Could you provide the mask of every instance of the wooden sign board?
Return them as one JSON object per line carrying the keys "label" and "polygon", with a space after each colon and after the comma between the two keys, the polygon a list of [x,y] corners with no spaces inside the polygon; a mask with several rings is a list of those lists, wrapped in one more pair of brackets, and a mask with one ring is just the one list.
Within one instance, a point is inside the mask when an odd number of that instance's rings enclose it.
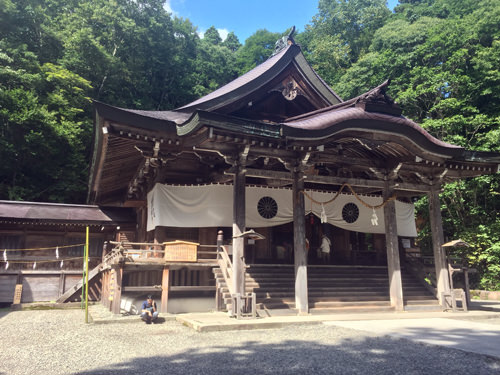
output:
{"label": "wooden sign board", "polygon": [[16,284],[15,291],[14,295],[13,304],[20,304],[21,302],[22,293],[23,285],[21,284]]}
{"label": "wooden sign board", "polygon": [[165,253],[164,260],[170,262],[197,262],[197,249],[199,244],[185,241],[175,240],[177,241],[165,242],[163,244]]}

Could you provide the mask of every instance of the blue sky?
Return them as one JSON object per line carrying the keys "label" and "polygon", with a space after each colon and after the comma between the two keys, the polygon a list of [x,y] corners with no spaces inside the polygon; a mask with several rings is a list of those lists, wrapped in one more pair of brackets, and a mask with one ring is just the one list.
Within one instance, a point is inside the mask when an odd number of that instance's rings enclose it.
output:
{"label": "blue sky", "polygon": [[[266,29],[272,32],[283,32],[294,24],[299,31],[303,31],[306,24],[310,23],[311,19],[317,12],[318,0],[195,0],[166,0],[166,8],[178,17],[187,18],[198,28],[198,32],[202,33],[211,26],[215,26],[223,38],[231,31],[235,32],[241,43],[259,29]],[[389,8],[393,8],[399,0],[388,0]]]}

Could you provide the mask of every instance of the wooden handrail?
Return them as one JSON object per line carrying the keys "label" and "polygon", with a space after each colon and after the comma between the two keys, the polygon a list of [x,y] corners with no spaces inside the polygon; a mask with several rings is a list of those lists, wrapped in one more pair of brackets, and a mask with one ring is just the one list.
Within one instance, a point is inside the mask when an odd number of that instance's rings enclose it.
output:
{"label": "wooden handrail", "polygon": [[163,247],[163,244],[159,243],[152,243],[138,242],[120,241],[109,241],[110,244],[117,245],[121,245],[125,244],[141,246],[154,246]]}
{"label": "wooden handrail", "polygon": [[218,256],[217,258],[219,266],[221,270],[230,294],[234,293],[232,281],[233,277],[232,262],[227,251],[226,247],[223,245],[218,248]]}

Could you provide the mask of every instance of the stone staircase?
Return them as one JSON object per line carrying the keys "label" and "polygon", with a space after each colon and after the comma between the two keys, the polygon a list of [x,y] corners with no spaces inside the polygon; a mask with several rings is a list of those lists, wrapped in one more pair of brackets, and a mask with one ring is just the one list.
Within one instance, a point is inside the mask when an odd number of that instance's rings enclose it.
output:
{"label": "stone staircase", "polygon": [[[308,286],[309,306],[311,314],[320,313],[336,313],[383,311],[394,311],[390,304],[388,275],[386,267],[342,266],[313,266],[308,266]],[[257,308],[262,312],[268,311],[284,310],[295,311],[294,270],[293,265],[251,265],[246,268],[246,291],[256,293]],[[423,310],[440,308],[437,301],[433,296],[410,275],[403,273],[403,291],[405,298],[405,305],[413,310]],[[217,284],[226,307],[230,309],[231,299],[219,269],[214,271]]]}

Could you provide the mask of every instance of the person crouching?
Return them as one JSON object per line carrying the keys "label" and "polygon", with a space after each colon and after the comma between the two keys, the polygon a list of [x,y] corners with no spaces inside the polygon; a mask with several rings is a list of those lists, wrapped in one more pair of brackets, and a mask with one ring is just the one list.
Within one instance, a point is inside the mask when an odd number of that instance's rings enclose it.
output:
{"label": "person crouching", "polygon": [[142,306],[141,319],[145,321],[147,325],[152,323],[151,322],[157,319],[158,315],[157,306],[156,307],[156,302],[153,300],[151,295],[148,295],[146,301],[143,302]]}

